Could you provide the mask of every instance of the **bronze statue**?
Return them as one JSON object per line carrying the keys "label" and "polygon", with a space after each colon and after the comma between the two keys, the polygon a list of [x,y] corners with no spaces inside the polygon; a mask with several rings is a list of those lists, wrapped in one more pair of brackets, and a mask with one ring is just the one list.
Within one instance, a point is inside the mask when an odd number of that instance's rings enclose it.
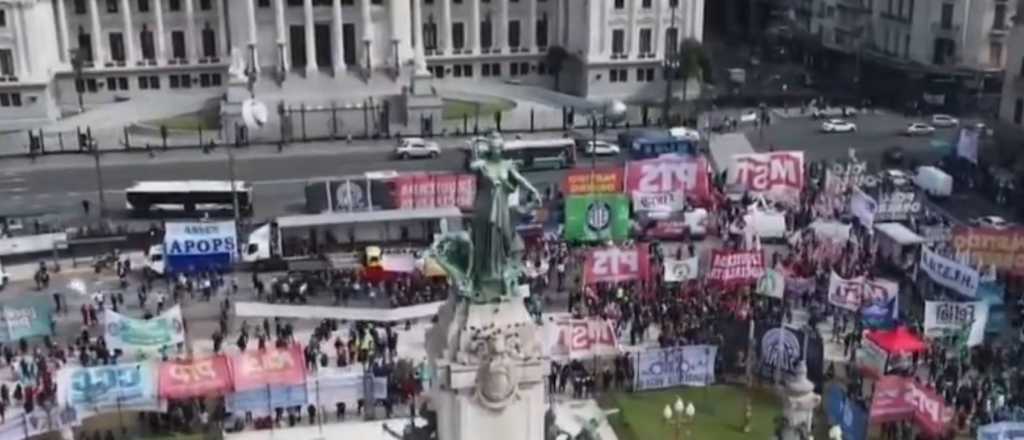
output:
{"label": "bronze statue", "polygon": [[541,199],[539,192],[518,172],[515,161],[502,158],[504,143],[499,133],[494,132],[485,140],[478,140],[474,146],[478,156],[469,167],[477,173],[477,188],[470,234],[464,233],[445,234],[433,245],[431,251],[440,265],[444,268],[463,298],[482,304],[498,302],[514,297],[522,270],[521,265],[523,244],[516,232],[510,213],[509,198],[518,188],[527,191],[532,197],[524,198],[520,192],[519,210],[527,211],[539,206]]}

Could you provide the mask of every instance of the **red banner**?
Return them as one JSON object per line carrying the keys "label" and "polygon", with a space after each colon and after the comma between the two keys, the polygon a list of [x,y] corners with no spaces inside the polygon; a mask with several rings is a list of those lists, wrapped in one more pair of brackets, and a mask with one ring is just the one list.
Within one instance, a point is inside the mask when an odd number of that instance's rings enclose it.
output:
{"label": "red banner", "polygon": [[475,201],[476,183],[476,176],[469,174],[416,174],[399,176],[390,180],[394,209],[407,209],[445,207],[458,207],[462,209],[471,209]]}
{"label": "red banner", "polygon": [[564,193],[567,195],[585,195],[593,193],[601,194],[606,193],[621,193],[623,186],[623,169],[621,168],[602,168],[593,170],[587,169],[576,169],[570,170],[566,177],[564,184]]}
{"label": "red banner", "polygon": [[273,348],[262,351],[248,351],[231,357],[230,361],[235,391],[243,391],[270,385],[301,385],[305,383],[305,368],[304,355],[300,346],[296,344],[284,349],[277,349]]}
{"label": "red banner", "polygon": [[764,257],[762,251],[735,251],[713,250],[712,255],[711,269],[708,275],[709,280],[729,286],[755,282],[764,275],[765,271]]}
{"label": "red banner", "polygon": [[898,376],[884,376],[876,382],[874,395],[870,412],[870,419],[872,423],[881,423],[905,420],[912,418],[920,428],[932,436],[939,437],[946,433],[954,416],[954,409],[946,406],[944,401],[933,389],[914,380]]}
{"label": "red banner", "polygon": [[626,247],[611,247],[594,249],[589,251],[586,256],[584,271],[584,278],[586,283],[610,282],[616,282],[643,279],[647,278],[649,274],[649,248],[647,244]]}
{"label": "red banner", "polygon": [[625,178],[626,190],[632,195],[635,205],[639,199],[644,206],[650,209],[658,209],[660,204],[674,202],[671,198],[679,195],[698,200],[706,200],[710,199],[708,168],[704,158],[674,157],[661,157],[656,159],[627,162],[625,169]]}
{"label": "red banner", "polygon": [[159,395],[163,398],[175,399],[225,394],[232,389],[232,381],[227,358],[223,355],[216,355],[211,357],[197,359],[190,361],[171,361],[161,363],[159,367]]}
{"label": "red banner", "polygon": [[1024,228],[1016,227],[1005,229],[998,229],[978,227],[956,227],[953,231],[952,239],[954,246],[958,251],[967,253],[986,265],[993,265],[1002,270],[1014,271],[1024,270]]}

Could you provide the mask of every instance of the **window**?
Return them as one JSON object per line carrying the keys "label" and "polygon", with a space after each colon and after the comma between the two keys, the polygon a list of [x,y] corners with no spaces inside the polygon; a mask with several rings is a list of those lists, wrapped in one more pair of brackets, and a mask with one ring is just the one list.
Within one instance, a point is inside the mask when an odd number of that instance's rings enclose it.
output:
{"label": "window", "polygon": [[516,20],[512,20],[508,22],[508,35],[507,35],[509,47],[516,48],[520,47],[521,44],[520,39],[521,32],[520,31],[520,21]]}
{"label": "window", "polygon": [[168,3],[168,7],[170,11],[180,11],[181,9],[181,1],[179,0],[169,0]]}
{"label": "window", "polygon": [[990,42],[989,53],[990,63],[995,66],[1001,66],[1003,62],[1003,44],[1000,42]]}
{"label": "window", "polygon": [[625,7],[625,0],[614,0],[614,8],[617,9],[624,9]]}
{"label": "window", "polygon": [[270,0],[257,0],[257,6],[261,8],[266,8],[270,7]]}
{"label": "window", "polygon": [[118,62],[124,62],[126,56],[124,44],[123,34],[119,32],[111,32],[108,36],[111,60]]}
{"label": "window", "polygon": [[13,53],[11,49],[0,49],[0,76],[14,76],[15,74],[14,64],[13,57]]}
{"label": "window", "polygon": [[149,0],[138,0],[137,4],[137,8],[139,12],[149,12],[150,8]]}
{"label": "window", "polygon": [[492,63],[491,68],[493,77],[494,76],[501,76],[501,64],[499,63]]}
{"label": "window", "polygon": [[487,77],[491,75],[491,73],[490,64],[486,63],[484,63],[483,65],[482,63],[481,75],[485,77]]}
{"label": "window", "polygon": [[1014,105],[1013,122],[1019,125],[1022,121],[1022,117],[1024,117],[1024,98],[1016,98]]}
{"label": "window", "polygon": [[547,13],[544,13],[541,19],[537,21],[536,26],[536,43],[538,47],[548,47],[548,22]]}
{"label": "window", "polygon": [[678,28],[672,27],[666,28],[665,39],[665,50],[666,54],[675,54],[677,50],[678,44]]}
{"label": "window", "polygon": [[610,82],[624,82],[628,81],[628,69],[611,69],[609,73]]}
{"label": "window", "polygon": [[154,39],[152,31],[148,29],[147,25],[143,24],[139,37],[141,49],[142,58],[146,60],[154,60],[155,58]]}
{"label": "window", "polygon": [[212,9],[212,1],[210,0],[200,0],[199,2],[201,10],[208,11]]}
{"label": "window", "polygon": [[652,38],[653,34],[652,29],[648,28],[641,28],[639,32],[639,52],[642,54],[653,54],[652,42]]}
{"label": "window", "polygon": [[636,71],[637,82],[654,82],[655,69],[653,68],[638,68]]}
{"label": "window", "polygon": [[511,63],[510,66],[510,76],[519,76],[519,64],[517,63]]}
{"label": "window", "polygon": [[679,0],[669,0],[669,7],[671,8],[675,8],[679,7]]}
{"label": "window", "polygon": [[98,82],[96,78],[89,78],[86,82],[86,88],[89,92],[93,93],[97,93],[98,91]]}
{"label": "window", "polygon": [[211,82],[213,86],[217,87],[222,85],[222,78],[221,74],[217,73],[213,73],[212,75],[211,73]]}
{"label": "window", "polygon": [[652,6],[652,0],[642,0],[642,8],[646,9],[650,9]]}
{"label": "window", "polygon": [[452,75],[455,77],[461,77],[463,76],[463,72],[462,65],[461,65],[455,64],[457,65],[453,65],[452,71]]}
{"label": "window", "polygon": [[181,75],[169,75],[170,88],[174,89],[179,88],[191,88],[192,79],[190,75],[186,74]]}
{"label": "window", "polygon": [[10,96],[6,93],[0,93],[0,107],[10,107],[11,103],[10,102]]}
{"label": "window", "polygon": [[940,17],[940,27],[943,29],[948,30],[952,28],[952,23],[954,12],[954,5],[951,3],[943,3],[942,5]]}
{"label": "window", "polygon": [[158,76],[151,76],[149,80],[149,84],[150,88],[155,90],[160,89],[161,85],[160,84],[160,77]]}
{"label": "window", "polygon": [[75,13],[79,15],[83,15],[87,13],[86,1],[84,0],[74,0],[74,9]]}
{"label": "window", "polygon": [[612,53],[615,55],[619,55],[624,53],[625,49],[625,34],[624,30],[620,29],[614,29],[612,32]]}
{"label": "window", "polygon": [[179,76],[177,75],[170,75],[169,78],[169,85],[171,89],[176,89],[180,87],[180,83]]}
{"label": "window", "polygon": [[493,43],[492,38],[492,23],[489,16],[488,18],[481,22],[480,31],[480,35],[479,37],[481,41],[480,44],[481,48],[490,49]]}
{"label": "window", "polygon": [[465,64],[463,67],[463,73],[465,77],[472,77],[474,76],[473,71],[473,65],[469,64]]}
{"label": "window", "polygon": [[203,50],[203,56],[209,58],[217,57],[217,49],[216,34],[209,24],[207,23],[201,33],[202,46]]}
{"label": "window", "polygon": [[465,27],[464,23],[460,22],[453,22],[452,25],[452,45],[453,49],[458,50],[462,50],[465,46]]}
{"label": "window", "polygon": [[119,8],[118,6],[119,0],[106,0],[106,9],[108,13],[117,13]]}
{"label": "window", "polygon": [[106,86],[109,91],[115,91],[117,88],[117,81],[115,77],[107,77],[106,80]]}
{"label": "window", "polygon": [[186,74],[187,75],[181,75],[181,87],[184,88],[191,88],[192,79],[191,76]]}
{"label": "window", "polygon": [[138,80],[138,87],[140,90],[144,90],[149,89],[149,77],[147,76],[139,76],[137,82]]}
{"label": "window", "polygon": [[424,49],[433,51],[437,49],[437,23],[433,21],[433,17],[431,17],[427,22],[423,24],[423,37]]}
{"label": "window", "polygon": [[996,3],[993,18],[993,29],[1006,29],[1007,25],[1006,21],[1007,4],[1004,2],[1000,3]]}
{"label": "window", "polygon": [[11,102],[12,106],[19,107],[23,106],[22,105],[21,94],[19,93],[12,93],[10,94],[11,98]]}
{"label": "window", "polygon": [[0,27],[6,27],[7,25],[6,14],[6,10],[4,9],[0,9]]}
{"label": "window", "polygon": [[80,26],[78,37],[78,45],[77,49],[79,56],[82,61],[90,62],[93,61],[91,38],[90,34],[83,32]]}
{"label": "window", "polygon": [[117,83],[120,89],[123,90],[128,90],[128,78],[126,77],[118,77],[117,79]]}
{"label": "window", "polygon": [[185,41],[185,35],[183,31],[172,31],[171,34],[172,58],[177,59],[182,59],[186,58]]}
{"label": "window", "polygon": [[202,73],[204,74],[200,74],[199,79],[200,87],[206,88],[211,86],[210,74]]}

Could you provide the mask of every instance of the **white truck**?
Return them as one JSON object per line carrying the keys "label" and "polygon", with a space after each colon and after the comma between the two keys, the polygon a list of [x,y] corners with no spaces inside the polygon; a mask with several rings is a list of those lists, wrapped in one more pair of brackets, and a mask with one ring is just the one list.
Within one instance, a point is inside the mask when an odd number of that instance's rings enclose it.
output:
{"label": "white truck", "polygon": [[913,179],[914,184],[931,197],[940,198],[949,197],[952,193],[953,185],[953,181],[952,177],[937,167],[931,166],[922,166],[917,169],[917,172]]}

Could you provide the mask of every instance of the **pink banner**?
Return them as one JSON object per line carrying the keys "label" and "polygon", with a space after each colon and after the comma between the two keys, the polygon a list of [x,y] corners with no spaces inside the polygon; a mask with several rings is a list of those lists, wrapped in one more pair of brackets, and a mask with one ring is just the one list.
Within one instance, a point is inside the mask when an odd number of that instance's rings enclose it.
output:
{"label": "pink banner", "polygon": [[754,194],[762,194],[769,198],[778,201],[797,203],[804,184],[804,160],[802,152],[787,151],[770,153],[733,155],[733,164],[728,168],[727,185],[741,188]]}
{"label": "pink banner", "polygon": [[446,207],[457,207],[461,209],[472,209],[475,200],[476,186],[476,177],[471,174],[414,174],[398,176],[390,180],[394,209],[404,209]]}
{"label": "pink banner", "polygon": [[586,283],[613,282],[647,279],[649,272],[649,248],[646,243],[634,246],[626,247],[612,247],[592,249],[587,253],[584,268],[584,278]]}
{"label": "pink banner", "polygon": [[657,210],[661,208],[669,208],[677,204],[674,197],[681,196],[699,200],[709,200],[709,185],[708,166],[703,158],[675,157],[662,157],[655,159],[631,161],[626,164],[625,179],[626,189],[636,203],[643,205],[644,209]]}
{"label": "pink banner", "polygon": [[415,192],[415,208],[435,208],[435,185],[434,176],[428,175],[418,175],[414,177]]}
{"label": "pink banner", "polygon": [[954,409],[947,407],[944,401],[933,389],[914,380],[898,376],[883,376],[876,383],[870,413],[871,423],[883,423],[904,420],[912,418],[920,428],[932,436],[938,437],[946,433],[955,414]]}
{"label": "pink banner", "polygon": [[440,207],[457,206],[458,182],[458,178],[455,174],[435,175],[435,204]]}
{"label": "pink banner", "polygon": [[270,385],[300,385],[305,383],[305,368],[304,355],[300,346],[296,344],[284,349],[271,348],[263,351],[255,350],[245,352],[231,357],[230,361],[235,391],[242,391]]}
{"label": "pink banner", "polygon": [[764,257],[762,251],[734,251],[714,250],[712,254],[711,269],[708,275],[709,280],[728,286],[735,286],[755,282],[764,275],[765,271]]}
{"label": "pink banner", "polygon": [[619,353],[619,346],[611,321],[590,318],[588,319],[562,319],[554,321],[550,321],[545,324],[545,332],[548,343],[548,353],[553,356],[577,358],[599,355],[610,355]]}
{"label": "pink banner", "polygon": [[175,399],[225,394],[232,389],[232,381],[228,361],[224,355],[217,355],[210,357],[197,359],[190,361],[173,361],[161,363],[159,369],[159,395],[164,398]]}

